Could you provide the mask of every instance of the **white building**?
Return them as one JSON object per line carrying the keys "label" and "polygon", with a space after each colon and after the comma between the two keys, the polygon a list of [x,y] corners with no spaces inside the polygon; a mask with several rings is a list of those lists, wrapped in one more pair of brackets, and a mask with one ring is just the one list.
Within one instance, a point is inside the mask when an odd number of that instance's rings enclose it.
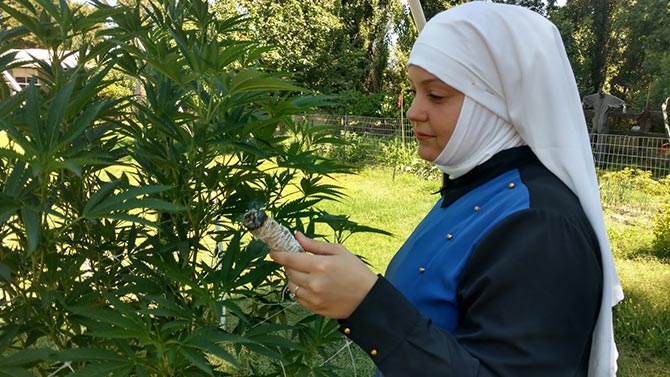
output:
{"label": "white building", "polygon": [[[6,53],[16,53],[14,61],[23,63],[18,67],[2,72],[3,77],[13,91],[19,91],[25,88],[33,81],[39,86],[39,66],[38,62],[51,62],[52,58],[52,52],[45,49],[11,49]],[[64,59],[62,63],[63,68],[67,69],[75,66],[77,61],[77,54],[71,54]]]}

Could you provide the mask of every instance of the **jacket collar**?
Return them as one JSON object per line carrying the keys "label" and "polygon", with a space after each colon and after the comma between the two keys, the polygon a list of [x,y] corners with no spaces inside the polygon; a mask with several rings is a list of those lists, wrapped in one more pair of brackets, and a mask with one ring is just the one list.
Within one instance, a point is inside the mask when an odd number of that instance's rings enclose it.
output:
{"label": "jacket collar", "polygon": [[441,207],[447,207],[465,194],[505,172],[533,162],[538,162],[537,158],[528,146],[522,146],[500,151],[482,164],[472,169],[471,171],[460,177],[452,180],[445,174],[443,176],[443,185],[439,192],[444,197]]}

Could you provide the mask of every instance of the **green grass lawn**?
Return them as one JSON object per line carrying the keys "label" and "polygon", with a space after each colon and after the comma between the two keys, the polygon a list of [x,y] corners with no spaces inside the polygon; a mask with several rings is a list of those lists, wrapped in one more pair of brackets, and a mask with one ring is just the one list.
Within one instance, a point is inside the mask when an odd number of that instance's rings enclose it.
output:
{"label": "green grass lawn", "polygon": [[[670,376],[670,264],[646,255],[653,240],[654,215],[621,213],[614,208],[607,208],[606,221],[615,257],[615,261],[627,298],[615,309],[615,330],[619,352],[619,377]],[[393,236],[370,234],[355,234],[344,244],[353,252],[366,258],[376,272],[383,273],[389,261],[405,239],[438,198],[434,193],[440,186],[439,180],[427,180],[406,174],[393,176],[392,171],[377,167],[362,169],[358,175],[335,175],[336,182],[345,187],[346,197],[341,202],[322,205],[323,209],[333,213],[349,215],[353,221],[392,232]],[[338,356],[338,364],[348,371],[342,375],[353,375],[354,364],[358,376],[369,376],[373,368],[372,364],[355,345],[351,345],[353,357],[347,351]]]}
{"label": "green grass lawn", "polygon": [[354,234],[345,242],[345,246],[354,253],[365,257],[375,272],[383,273],[391,258],[414,228],[440,197],[435,193],[442,182],[425,180],[408,174],[397,174],[394,178],[392,171],[381,168],[365,168],[359,175],[335,175],[336,183],[345,188],[346,197],[339,202],[331,202],[321,206],[330,213],[348,215],[351,220],[363,225],[379,228],[391,232],[391,236],[377,234],[363,233]]}
{"label": "green grass lawn", "polygon": [[609,209],[606,213],[606,223],[615,258],[615,263],[626,297],[615,309],[615,334],[620,352],[619,377],[649,376],[653,377],[670,376],[670,262],[662,261],[648,255],[654,236],[652,231],[655,217],[645,214],[625,215]]}

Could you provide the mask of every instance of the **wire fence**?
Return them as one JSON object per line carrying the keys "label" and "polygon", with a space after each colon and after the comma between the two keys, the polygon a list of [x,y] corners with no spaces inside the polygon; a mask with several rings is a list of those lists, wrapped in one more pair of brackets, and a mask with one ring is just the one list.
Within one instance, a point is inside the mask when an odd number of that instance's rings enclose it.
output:
{"label": "wire fence", "polygon": [[664,177],[670,174],[670,149],[666,150],[668,138],[661,135],[645,136],[614,134],[591,134],[591,143],[594,154],[594,160],[597,167],[606,170],[620,170],[626,168],[637,168],[643,170],[652,172],[652,175],[657,178]]}
{"label": "wire fence", "polygon": [[[620,170],[626,168],[635,168],[652,172],[653,177],[658,178],[664,177],[670,174],[670,146],[666,149],[668,137],[658,133],[628,132],[619,132],[608,134],[590,134],[595,166],[605,170]],[[321,125],[336,126],[343,131],[383,138],[400,138],[409,142],[413,139],[413,135],[410,124],[406,119],[394,118],[382,118],[347,115],[340,116],[336,115],[310,114],[305,117],[305,121],[312,125]]]}

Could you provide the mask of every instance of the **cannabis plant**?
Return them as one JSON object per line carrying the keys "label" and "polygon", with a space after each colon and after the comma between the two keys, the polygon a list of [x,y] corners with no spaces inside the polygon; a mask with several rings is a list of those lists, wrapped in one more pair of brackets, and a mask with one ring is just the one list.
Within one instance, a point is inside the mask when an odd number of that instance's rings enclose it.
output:
{"label": "cannabis plant", "polygon": [[[327,175],[349,169],[312,152],[315,145],[329,142],[330,130],[306,127],[299,115],[330,100],[310,94],[284,77],[255,64],[267,47],[237,38],[238,31],[251,25],[240,17],[217,18],[209,11],[207,1],[149,1],[130,6],[76,5],[48,0],[21,0],[0,3],[0,9],[21,24],[0,34],[0,46],[10,46],[17,38],[34,37],[50,54],[50,59],[33,61],[40,82],[12,95],[1,89],[0,120],[0,375],[151,376],[225,375],[232,374],[333,375],[334,367],[323,361],[328,345],[341,340],[332,322],[297,311],[286,312],[283,292],[285,281],[279,267],[267,259],[267,246],[255,240],[238,223],[243,213],[250,208],[263,208],[281,223],[315,237],[332,230],[337,241],[356,231],[376,231],[318,209],[318,202],[341,198],[341,189],[327,180]],[[0,49],[0,72],[17,65],[7,48]],[[131,82],[131,96],[110,96],[110,86]],[[77,58],[73,67],[62,64],[70,56]],[[263,369],[248,360],[268,360]]]}

